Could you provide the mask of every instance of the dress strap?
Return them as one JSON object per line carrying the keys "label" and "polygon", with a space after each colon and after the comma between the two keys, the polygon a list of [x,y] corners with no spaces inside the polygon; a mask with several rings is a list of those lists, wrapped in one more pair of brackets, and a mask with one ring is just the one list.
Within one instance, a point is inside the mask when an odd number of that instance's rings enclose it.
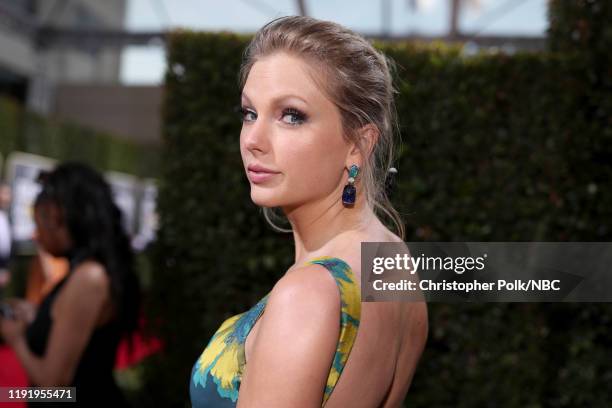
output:
{"label": "dress strap", "polygon": [[360,287],[350,266],[341,259],[332,257],[320,257],[312,260],[307,263],[312,264],[318,264],[324,266],[333,276],[338,286],[341,300],[340,331],[339,339],[332,365],[327,381],[322,405],[324,406],[331,394],[343,370],[356,338],[361,316],[361,298]]}

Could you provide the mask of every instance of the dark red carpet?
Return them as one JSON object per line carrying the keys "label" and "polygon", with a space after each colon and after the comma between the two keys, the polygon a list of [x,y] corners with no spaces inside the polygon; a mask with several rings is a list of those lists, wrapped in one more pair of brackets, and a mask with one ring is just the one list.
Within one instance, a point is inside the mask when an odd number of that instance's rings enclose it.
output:
{"label": "dark red carpet", "polygon": [[[157,339],[145,339],[141,334],[135,333],[133,340],[133,349],[131,355],[128,351],[127,341],[123,341],[119,347],[115,364],[116,370],[122,370],[137,364],[145,358],[161,350],[161,342]],[[5,345],[0,345],[0,387],[28,387],[28,382],[26,372],[11,349]],[[22,403],[4,403],[0,402],[0,408],[20,408],[27,406]]]}

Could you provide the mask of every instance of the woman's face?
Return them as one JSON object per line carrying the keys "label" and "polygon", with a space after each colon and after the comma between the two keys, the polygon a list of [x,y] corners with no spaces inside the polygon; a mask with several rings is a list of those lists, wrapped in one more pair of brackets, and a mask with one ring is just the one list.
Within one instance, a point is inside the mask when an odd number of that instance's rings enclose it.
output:
{"label": "woman's face", "polygon": [[258,60],[252,67],[242,93],[243,124],[240,139],[241,156],[251,187],[251,198],[258,205],[266,207],[282,207],[287,209],[329,196],[341,189],[346,180],[344,168],[348,167],[350,145],[344,138],[339,110],[318,87],[311,77],[313,71],[302,59],[283,53],[277,53]]}
{"label": "woman's face", "polygon": [[71,242],[66,224],[63,221],[61,211],[55,204],[49,203],[40,203],[34,207],[34,219],[36,227],[36,231],[33,239],[48,253],[55,257],[62,257],[66,256],[71,246]]}

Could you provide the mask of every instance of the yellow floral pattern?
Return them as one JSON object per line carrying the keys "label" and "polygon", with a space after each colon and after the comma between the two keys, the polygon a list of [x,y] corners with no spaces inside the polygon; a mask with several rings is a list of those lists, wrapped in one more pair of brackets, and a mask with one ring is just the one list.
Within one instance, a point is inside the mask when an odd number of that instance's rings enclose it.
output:
{"label": "yellow floral pattern", "polygon": [[[193,407],[223,408],[227,407],[232,408],[236,406],[245,360],[244,345],[248,334],[264,310],[269,293],[248,311],[225,320],[209,342],[207,346],[193,367],[190,385],[190,394]],[[322,406],[324,406],[332,392],[343,370],[357,335],[361,313],[361,298],[359,286],[349,265],[338,258],[322,257],[311,260],[307,263],[321,265],[330,271],[338,286],[341,300],[340,336],[324,392]]]}

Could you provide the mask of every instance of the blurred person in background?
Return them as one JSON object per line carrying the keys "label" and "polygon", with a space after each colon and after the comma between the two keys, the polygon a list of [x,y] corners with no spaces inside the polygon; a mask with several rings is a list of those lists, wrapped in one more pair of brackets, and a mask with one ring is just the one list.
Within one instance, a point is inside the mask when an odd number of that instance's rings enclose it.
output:
{"label": "blurred person in background", "polygon": [[32,304],[39,305],[48,293],[68,274],[70,267],[68,260],[62,257],[55,257],[48,253],[39,245],[36,248],[36,256],[32,258],[28,270],[26,285],[25,299]]}
{"label": "blurred person in background", "polygon": [[6,184],[0,182],[0,299],[2,296],[4,291],[10,280],[10,276],[8,268],[8,264],[10,259],[12,239],[11,236],[11,230],[8,213],[11,199],[10,187]]}
{"label": "blurred person in background", "polygon": [[[13,349],[27,373],[31,384],[37,386],[76,386],[76,406],[127,406],[126,402],[113,377],[113,368],[118,344],[124,335],[130,335],[137,327],[140,298],[139,284],[133,269],[133,257],[129,239],[122,226],[120,210],[113,201],[111,189],[101,175],[86,165],[67,162],[41,177],[41,190],[35,201],[34,210],[37,243],[52,256],[66,258],[70,266],[69,272],[45,297],[37,308],[30,303],[18,300],[10,301],[17,318],[0,320],[0,331],[7,344]],[[54,406],[35,402],[33,406]]]}

